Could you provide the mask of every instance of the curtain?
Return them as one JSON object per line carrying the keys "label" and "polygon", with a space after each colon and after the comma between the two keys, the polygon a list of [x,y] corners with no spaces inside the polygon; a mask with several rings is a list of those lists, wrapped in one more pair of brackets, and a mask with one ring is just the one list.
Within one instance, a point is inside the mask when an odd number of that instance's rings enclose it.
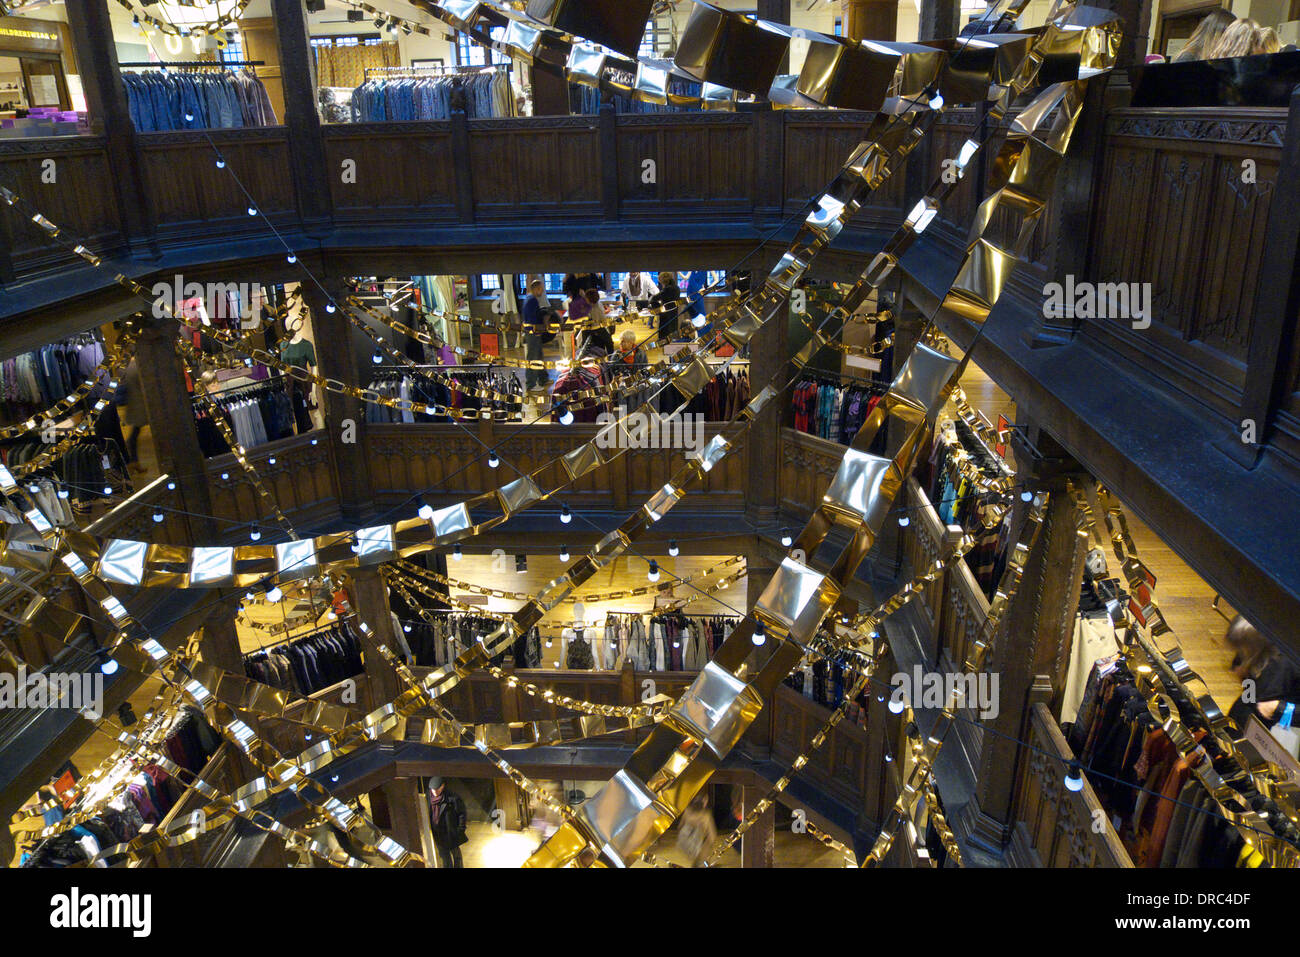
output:
{"label": "curtain", "polygon": [[318,85],[324,87],[339,87],[353,89],[365,82],[365,70],[369,68],[396,67],[402,65],[398,44],[393,40],[374,45],[315,46],[317,69]]}

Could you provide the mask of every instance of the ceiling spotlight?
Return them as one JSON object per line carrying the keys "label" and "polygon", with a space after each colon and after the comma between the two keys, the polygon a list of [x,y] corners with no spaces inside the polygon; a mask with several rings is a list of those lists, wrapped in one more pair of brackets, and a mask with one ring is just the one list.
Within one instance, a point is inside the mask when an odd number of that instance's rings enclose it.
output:
{"label": "ceiling spotlight", "polygon": [[572,515],[568,505],[563,505],[560,515],[560,521],[565,524],[569,524],[572,520]]}
{"label": "ceiling spotlight", "polygon": [[680,550],[676,541],[671,539],[668,546],[668,554],[672,557],[678,556]]}
{"label": "ceiling spotlight", "polygon": [[783,547],[790,547],[793,542],[793,538],[789,529],[783,529],[780,541]]}
{"label": "ceiling spotlight", "polygon": [[760,621],[755,623],[751,638],[752,642],[756,647],[765,644],[766,638],[766,626]]}
{"label": "ceiling spotlight", "polygon": [[570,554],[567,545],[562,545],[559,553],[559,557],[562,562],[569,562]]}
{"label": "ceiling spotlight", "polygon": [[659,567],[656,560],[650,560],[647,576],[648,580],[653,583],[659,581],[660,575]]}
{"label": "ceiling spotlight", "polygon": [[250,539],[255,542],[261,539],[262,535],[258,526],[255,523],[251,528],[249,535]]}
{"label": "ceiling spotlight", "polygon": [[488,467],[495,469],[499,467],[500,462],[499,458],[493,449],[489,454],[487,461]]}

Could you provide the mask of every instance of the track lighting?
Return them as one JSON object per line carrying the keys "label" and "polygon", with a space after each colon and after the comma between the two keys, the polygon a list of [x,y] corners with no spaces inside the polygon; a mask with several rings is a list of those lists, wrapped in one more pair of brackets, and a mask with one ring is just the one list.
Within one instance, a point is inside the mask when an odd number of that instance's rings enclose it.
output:
{"label": "track lighting", "polygon": [[251,528],[249,535],[251,541],[255,542],[261,539],[262,535],[258,526],[255,523]]}
{"label": "track lighting", "polygon": [[461,546],[458,544],[453,547],[452,556],[453,560],[458,561],[462,560],[463,554]]}
{"label": "track lighting", "polygon": [[659,567],[656,560],[650,560],[647,576],[648,580],[653,583],[658,581],[660,577]]}
{"label": "track lighting", "polygon": [[569,562],[570,554],[567,545],[562,545],[559,554],[560,561],[565,562]]}
{"label": "track lighting", "polygon": [[1073,792],[1078,792],[1082,790],[1083,786],[1083,779],[1079,762],[1075,760],[1070,763],[1068,772],[1065,777],[1064,782],[1066,789]]}
{"label": "track lighting", "polygon": [[679,555],[679,548],[675,540],[670,540],[668,547],[668,553],[671,557],[675,557]]}
{"label": "track lighting", "polygon": [[791,546],[793,542],[793,538],[789,529],[783,529],[780,541],[782,546],[787,548]]}
{"label": "track lighting", "polygon": [[420,497],[417,514],[420,519],[427,521],[431,521],[434,515],[434,509],[428,504],[426,500]]}
{"label": "track lighting", "polygon": [[487,463],[489,467],[495,469],[499,467],[500,461],[498,456],[494,450],[491,450],[488,456]]}
{"label": "track lighting", "polygon": [[572,520],[572,515],[568,505],[563,505],[560,515],[560,521],[564,524],[569,524]]}
{"label": "track lighting", "polygon": [[757,647],[765,644],[766,638],[766,626],[760,621],[755,623],[751,638],[753,644]]}

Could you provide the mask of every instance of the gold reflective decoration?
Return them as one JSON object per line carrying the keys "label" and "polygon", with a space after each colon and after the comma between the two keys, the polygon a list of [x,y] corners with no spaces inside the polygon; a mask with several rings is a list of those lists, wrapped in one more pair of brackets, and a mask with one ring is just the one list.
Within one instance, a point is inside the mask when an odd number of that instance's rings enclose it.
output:
{"label": "gold reflective decoration", "polygon": [[696,2],[682,31],[674,59],[677,68],[698,80],[756,95],[765,95],[770,89],[789,46],[789,36],[781,33],[778,26],[750,19],[738,13],[721,9],[704,2]]}
{"label": "gold reflective decoration", "polygon": [[762,708],[762,702],[752,688],[711,660],[668,714],[668,721],[679,726],[683,732],[704,740],[719,756],[723,756],[735,745]]}
{"label": "gold reflective decoration", "polygon": [[809,48],[796,87],[797,92],[811,101],[824,107],[870,111],[879,110],[893,81],[901,56],[886,45],[869,42],[857,43],[817,33],[808,33]]}

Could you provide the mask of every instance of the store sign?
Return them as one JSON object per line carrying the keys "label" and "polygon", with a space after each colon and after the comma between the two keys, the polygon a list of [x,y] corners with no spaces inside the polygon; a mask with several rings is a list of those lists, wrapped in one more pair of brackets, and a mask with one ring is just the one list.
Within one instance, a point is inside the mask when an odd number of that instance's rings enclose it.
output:
{"label": "store sign", "polygon": [[2,17],[0,21],[0,54],[25,53],[60,53],[62,48],[58,26],[53,22],[14,17]]}
{"label": "store sign", "polygon": [[1010,424],[1005,415],[999,413],[997,424],[997,442],[995,446],[995,451],[997,455],[1005,460],[1006,456]]}

